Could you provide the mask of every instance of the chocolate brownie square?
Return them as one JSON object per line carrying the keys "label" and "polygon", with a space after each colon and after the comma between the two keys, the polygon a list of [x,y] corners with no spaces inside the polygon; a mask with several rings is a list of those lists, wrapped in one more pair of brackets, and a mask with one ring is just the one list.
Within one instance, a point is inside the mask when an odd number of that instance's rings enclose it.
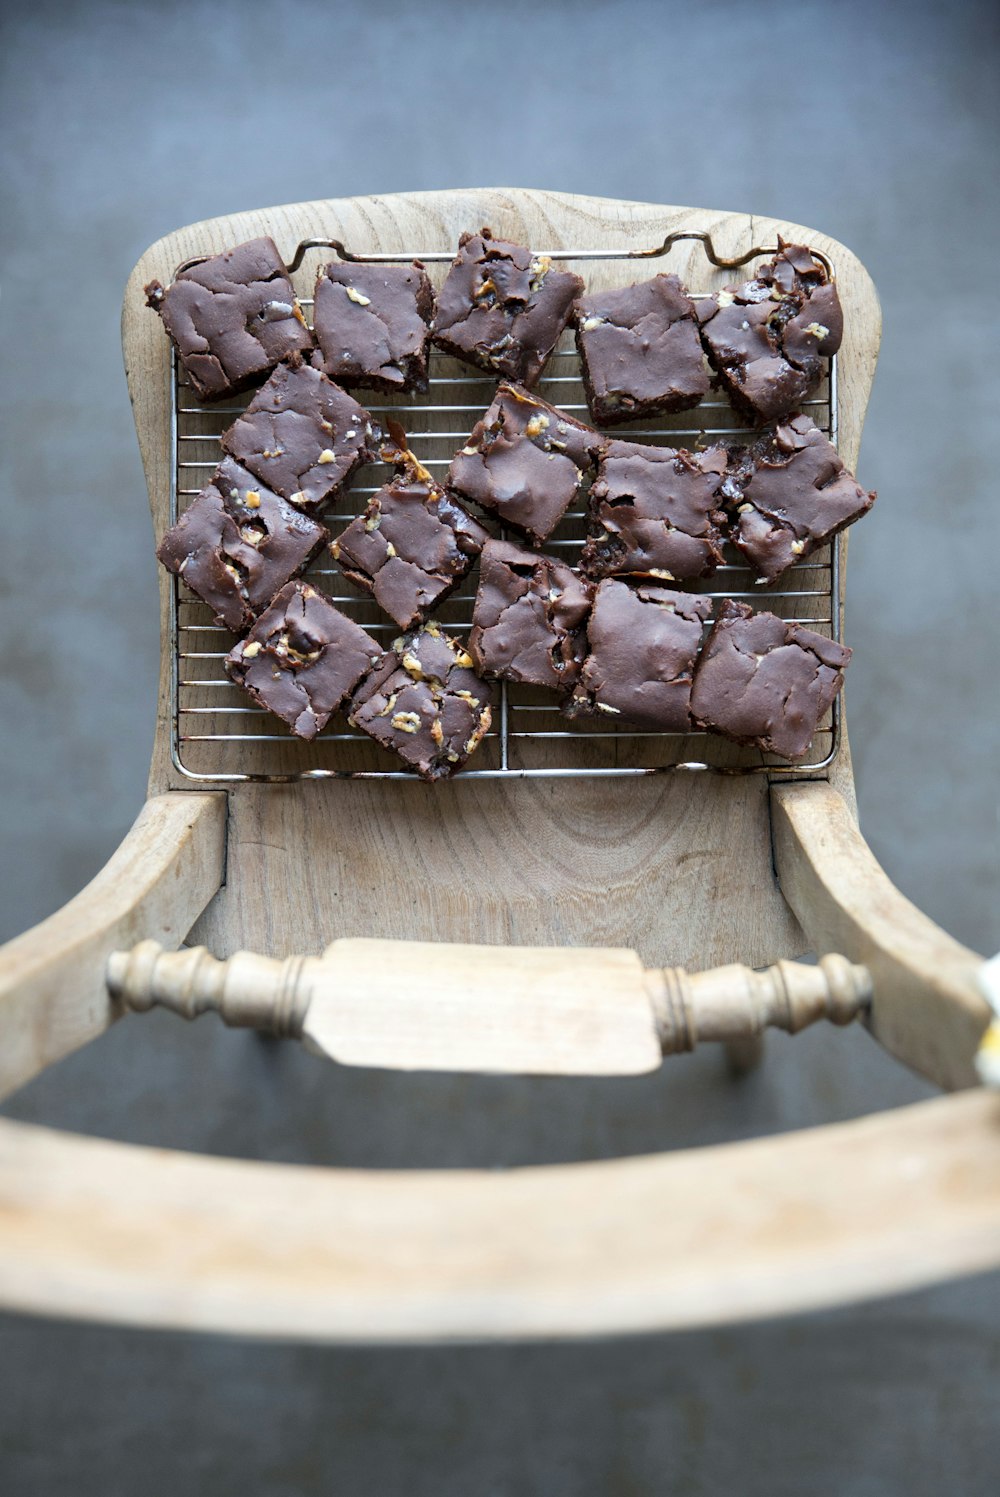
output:
{"label": "chocolate brownie square", "polygon": [[216,401],[252,386],[287,355],[311,349],[314,344],[280,254],[271,239],[263,236],[211,257],[180,272],[169,288],[154,280],[145,287],[147,304],[158,312],[200,401]]}
{"label": "chocolate brownie square", "polygon": [[236,421],[222,434],[222,447],[282,497],[308,513],[319,509],[346,483],[357,468],[377,455],[378,436],[369,413],[328,377],[296,358],[279,366]]}
{"label": "chocolate brownie square", "polygon": [[712,615],[712,602],[706,598],[651,585],[630,586],[613,578],[599,584],[587,628],[588,650],[578,686],[563,710],[570,716],[604,713],[629,724],[665,731],[689,731],[693,726],[689,711],[694,664],[702,643],[703,625]]}
{"label": "chocolate brownie square", "polygon": [[422,466],[405,445],[394,450],[399,470],[394,478],[371,497],[364,514],[355,519],[331,545],[331,552],[350,581],[370,594],[403,630],[425,620],[428,611],[444,599],[471,569],[489,535]]}
{"label": "chocolate brownie square", "polygon": [[432,286],[421,262],[414,260],[411,266],[393,266],[334,261],[320,269],[316,284],[314,306],[314,331],[319,351],[312,357],[312,364],[337,382],[391,393],[395,391],[427,391],[427,347],[434,302]]}
{"label": "chocolate brownie square", "polygon": [[612,439],[604,449],[590,493],[589,535],[580,560],[581,569],[593,578],[633,573],[673,580],[708,577],[722,561],[723,528],[726,522],[722,494],[728,467],[728,452],[720,444],[698,453]]}
{"label": "chocolate brownie square", "polygon": [[710,388],[701,345],[695,304],[676,275],[659,274],[652,279],[616,290],[593,292],[576,301],[573,315],[585,389],[592,419],[600,425],[611,425],[664,412],[677,412],[697,405]]}
{"label": "chocolate brownie square", "polygon": [[325,528],[278,496],[227,456],[194,502],[162,539],[156,555],[165,567],[178,575],[212,609],[217,620],[236,633],[243,633],[283,586],[300,573],[329,535]]}
{"label": "chocolate brownie square", "polygon": [[576,683],[584,657],[586,640],[584,627],[592,599],[592,586],[571,568],[555,559],[497,540],[489,540],[482,551],[479,582],[468,649],[478,670],[485,676],[565,691]]}
{"label": "chocolate brownie square", "polygon": [[454,458],[447,474],[449,487],[540,544],[550,535],[580,492],[605,442],[601,435],[523,389],[502,382],[492,404],[473,431],[465,447]]}
{"label": "chocolate brownie square", "polygon": [[431,781],[447,777],[462,767],[489,729],[491,721],[490,688],[472,671],[472,660],[460,642],[444,634],[435,623],[397,639],[355,693],[349,716],[350,722],[396,753],[423,778]]}
{"label": "chocolate brownie square", "polygon": [[773,583],[792,566],[865,514],[876,500],[875,492],[865,492],[845,468],[833,444],[808,416],[797,414],[743,449],[732,449],[733,473],[725,485],[737,506],[732,540],[753,566],[763,583]]}
{"label": "chocolate brownie square", "polygon": [[584,290],[584,281],[573,273],[553,269],[551,260],[520,245],[494,238],[488,227],[479,234],[462,234],[459,250],[440,291],[432,328],[432,342],[449,354],[529,387],[534,384],[568,320],[574,299]]}
{"label": "chocolate brownie square", "polygon": [[740,743],[775,753],[791,761],[805,755],[819,723],[843,685],[843,671],[850,661],[852,650],[811,630],[767,612],[755,613],[746,604],[724,600],[697,667],[690,709],[699,725]]}
{"label": "chocolate brownie square", "polygon": [[313,587],[295,580],[279,591],[269,608],[259,617],[247,637],[237,643],[224,662],[226,671],[257,703],[284,720],[296,735],[311,741],[352,690],[381,657],[381,646]]}
{"label": "chocolate brownie square", "polygon": [[697,303],[702,338],[709,361],[734,405],[752,419],[761,422],[782,417],[797,408],[816,388],[822,375],[822,359],[836,353],[842,340],[843,318],[837,290],[820,261],[804,246],[779,241],[778,255],[758,269],[754,278],[742,285],[730,287]]}

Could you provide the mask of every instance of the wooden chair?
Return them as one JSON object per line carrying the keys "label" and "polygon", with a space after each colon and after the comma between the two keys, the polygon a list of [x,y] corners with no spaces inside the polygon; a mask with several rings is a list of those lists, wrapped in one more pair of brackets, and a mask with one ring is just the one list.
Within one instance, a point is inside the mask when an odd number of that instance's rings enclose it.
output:
{"label": "wooden chair", "polygon": [[[230,1020],[302,1032],[346,1062],[447,1067],[479,1066],[486,1043],[496,1067],[618,1072],[653,1068],[664,1052],[716,1036],[751,1054],[762,1024],[858,1013],[890,1054],[953,1095],[844,1124],[773,1138],[619,1161],[489,1171],[359,1171],[250,1163],[133,1147],[0,1120],[0,1302],[21,1311],[159,1326],[331,1341],[391,1341],[563,1336],[693,1326],[833,1305],[1000,1265],[1000,1098],[975,1087],[974,1056],[990,1014],[976,982],[982,960],[939,930],[892,887],[858,832],[846,728],[829,766],[815,773],[670,773],[628,777],[471,778],[432,788],[407,781],[323,779],[282,784],[193,780],[175,763],[173,650],[164,649],[148,803],[109,865],[68,906],[0,951],[0,1094],[10,1092],[154,998],[189,1012],[222,1006]],[[125,358],[157,537],[168,523],[173,455],[169,344],[142,300],[146,281],[169,281],[180,262],[268,232],[289,258],[304,241],[337,239],[356,254],[452,251],[461,230],[483,226],[536,247],[651,248],[671,234],[710,233],[717,260],[735,261],[785,235],[824,251],[836,271],[848,328],[838,363],[839,449],[853,468],[877,354],[880,312],[870,278],[848,249],[806,228],[748,216],[524,191],[477,190],[310,203],[212,220],[167,236],[145,254],[130,278],[122,315]],[[680,238],[661,267],[704,282],[703,242]],[[223,958],[247,947],[274,961],[159,955],[189,939]],[[172,581],[161,573],[162,639],[172,639]],[[842,958],[811,969],[787,961],[808,951]],[[332,941],[326,962],[302,960]],[[746,969],[785,963],[765,977]]]}

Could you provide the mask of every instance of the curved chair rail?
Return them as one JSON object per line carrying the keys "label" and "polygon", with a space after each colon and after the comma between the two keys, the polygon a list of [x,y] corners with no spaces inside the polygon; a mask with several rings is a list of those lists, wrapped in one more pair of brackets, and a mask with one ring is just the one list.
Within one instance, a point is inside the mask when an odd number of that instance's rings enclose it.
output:
{"label": "curved chair rail", "polygon": [[379,1342],[561,1337],[701,1326],[836,1305],[994,1267],[1000,1260],[1000,1097],[973,1091],[853,1122],[744,1143],[618,1161],[518,1169],[509,1172],[328,1170],[212,1159],[73,1137],[10,1122],[0,1124],[0,1296],[9,1309],[151,1326],[319,1341]]}

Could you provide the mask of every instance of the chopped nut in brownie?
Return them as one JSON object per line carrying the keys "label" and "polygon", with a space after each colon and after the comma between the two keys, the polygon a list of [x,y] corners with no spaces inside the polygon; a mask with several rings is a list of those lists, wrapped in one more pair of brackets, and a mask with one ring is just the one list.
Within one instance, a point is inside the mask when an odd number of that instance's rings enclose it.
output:
{"label": "chopped nut in brownie", "polygon": [[589,535],[580,560],[581,569],[595,579],[610,575],[639,574],[669,581],[708,577],[721,562],[724,520],[722,492],[728,465],[727,451],[720,444],[698,453],[612,439],[603,451],[590,495]]}
{"label": "chopped nut in brownie", "polygon": [[760,267],[751,281],[724,290],[697,304],[703,342],[710,362],[735,406],[759,422],[782,417],[798,407],[818,386],[822,373],[822,360],[839,350],[844,323],[837,290],[820,261],[804,246],[779,242],[779,251],[773,259]]}
{"label": "chopped nut in brownie", "polygon": [[472,669],[472,660],[460,642],[444,634],[435,623],[397,639],[355,693],[349,716],[350,722],[396,753],[425,780],[443,779],[461,768],[486,734],[491,724],[490,689]]}
{"label": "chopped nut in brownie", "polygon": [[314,329],[318,350],[311,362],[331,378],[347,386],[361,386],[383,391],[427,391],[427,346],[434,301],[431,284],[422,264],[416,260],[408,267],[333,261],[322,268],[317,278],[314,306]]}
{"label": "chopped nut in brownie", "polygon": [[288,581],[299,574],[329,535],[325,528],[287,503],[229,457],[223,459],[212,479],[161,542],[156,555],[167,569],[177,574],[212,609],[218,621],[237,633],[242,633]]}
{"label": "chopped nut in brownie", "polygon": [[768,612],[754,613],[746,604],[724,600],[697,667],[690,709],[699,725],[741,743],[774,753],[791,760],[804,756],[820,721],[843,685],[843,672],[852,657],[850,649],[807,628]]}
{"label": "chopped nut in brownie", "polygon": [[533,386],[569,318],[572,304],[585,287],[580,276],[553,268],[551,260],[517,244],[494,238],[488,228],[477,234],[462,234],[459,250],[440,291],[432,328],[432,341],[447,353],[527,386]]}
{"label": "chopped nut in brownie", "polygon": [[698,404],[710,387],[699,335],[696,307],[676,275],[659,274],[652,279],[616,290],[589,293],[575,303],[573,314],[584,383],[592,419],[600,425],[611,425],[664,412],[678,412]]}
{"label": "chopped nut in brownie", "polygon": [[792,566],[865,514],[875,501],[876,493],[864,491],[844,466],[834,446],[808,416],[796,414],[743,449],[732,449],[733,471],[725,486],[736,508],[732,540],[751,563],[763,583],[773,583]]}
{"label": "chopped nut in brownie", "polygon": [[259,617],[247,637],[237,643],[224,662],[228,676],[243,686],[255,701],[288,723],[295,735],[312,740],[351,691],[381,657],[381,646],[313,587],[295,580],[279,591],[269,608]]}
{"label": "chopped nut in brownie", "polygon": [[540,544],[551,534],[589,477],[605,440],[601,435],[523,389],[502,382],[489,409],[475,427],[466,445],[455,455],[448,473],[448,486]]}
{"label": "chopped nut in brownie", "polygon": [[546,687],[560,691],[569,690],[578,679],[585,652],[584,626],[590,607],[593,587],[570,567],[554,559],[498,540],[489,540],[483,550],[468,650],[483,676]]}
{"label": "chopped nut in brownie", "polygon": [[319,509],[347,483],[356,468],[376,457],[377,439],[371,416],[352,397],[317,370],[296,358],[280,365],[254,397],[243,414],[222,434],[222,447],[285,499],[310,513]]}
{"label": "chopped nut in brownie", "polygon": [[249,241],[179,272],[173,283],[166,289],[156,280],[145,286],[148,305],[158,312],[200,401],[219,401],[254,384],[287,355],[311,349],[313,345],[286,268],[272,239],[264,237]]}
{"label": "chopped nut in brownie", "polygon": [[631,586],[613,578],[599,584],[587,628],[588,650],[578,686],[563,710],[570,716],[604,713],[611,720],[664,731],[687,731],[693,727],[689,711],[694,664],[702,642],[704,622],[712,616],[712,602],[707,598],[650,585]]}

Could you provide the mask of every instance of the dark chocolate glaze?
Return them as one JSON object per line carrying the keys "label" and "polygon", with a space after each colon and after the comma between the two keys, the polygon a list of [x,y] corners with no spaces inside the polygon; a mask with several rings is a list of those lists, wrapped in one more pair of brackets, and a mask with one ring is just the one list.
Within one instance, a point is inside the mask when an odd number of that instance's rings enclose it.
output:
{"label": "dark chocolate glaze", "polygon": [[357,468],[376,456],[378,437],[370,414],[335,383],[297,357],[279,366],[233,425],[222,436],[222,447],[288,501],[308,512],[319,510],[346,483]]}
{"label": "dark chocolate glaze", "polygon": [[588,650],[577,689],[564,709],[569,716],[607,714],[609,723],[620,722],[666,731],[686,731],[693,728],[689,711],[694,663],[701,646],[704,622],[712,616],[711,599],[650,585],[631,586],[610,578],[599,584],[587,628]]}
{"label": "dark chocolate glaze", "polygon": [[405,630],[424,620],[429,610],[444,599],[470,570],[489,535],[432,477],[406,449],[400,455],[400,472],[371,498],[364,514],[355,519],[331,546],[332,554],[351,581],[372,595],[381,607]]}
{"label": "dark chocolate glaze", "polygon": [[573,301],[584,290],[584,281],[573,273],[556,270],[547,257],[533,255],[531,249],[495,238],[487,227],[478,234],[462,234],[459,250],[440,291],[432,328],[432,342],[450,354],[530,387],[535,383],[569,318]]}
{"label": "dark chocolate glaze", "polygon": [[181,272],[167,290],[156,280],[144,287],[148,305],[158,312],[200,401],[216,401],[254,385],[286,355],[311,349],[314,341],[305,323],[286,268],[273,241],[265,237],[249,241]]}
{"label": "dark chocolate glaze", "polygon": [[475,427],[465,447],[454,458],[447,474],[449,487],[541,544],[553,531],[591,473],[606,438],[521,388],[501,383],[490,408]]}
{"label": "dark chocolate glaze", "polygon": [[502,541],[489,540],[483,550],[468,650],[477,668],[484,676],[546,687],[562,692],[572,687],[578,679],[585,652],[584,626],[591,604],[593,587],[570,567],[553,558],[528,551]]}
{"label": "dark chocolate glaze", "polygon": [[780,418],[799,406],[817,386],[822,374],[822,360],[838,351],[843,335],[843,318],[836,286],[829,281],[825,268],[805,246],[785,244],[779,240],[779,254],[759,268],[753,279],[697,303],[703,343],[710,362],[735,406],[758,422]]}
{"label": "dark chocolate glaze", "polygon": [[732,450],[732,472],[725,489],[735,508],[733,540],[765,583],[773,583],[795,564],[869,511],[877,494],[863,490],[844,466],[833,444],[807,415],[795,415],[748,446]]}
{"label": "dark chocolate glaze", "polygon": [[696,307],[676,275],[659,274],[652,279],[616,290],[591,293],[575,302],[573,315],[584,383],[592,419],[602,425],[611,425],[663,412],[677,412],[698,404],[710,387],[700,340]]}
{"label": "dark chocolate glaze", "polygon": [[403,267],[335,261],[322,268],[317,278],[313,315],[318,350],[311,363],[339,383],[385,391],[427,391],[427,347],[434,300],[430,281],[420,261]]}
{"label": "dark chocolate glaze", "polygon": [[289,579],[299,574],[329,535],[325,528],[287,503],[231,458],[225,457],[210,482],[171,530],[164,535],[156,554],[166,569],[178,574],[190,588],[212,608],[217,620],[236,633],[243,633]]}
{"label": "dark chocolate glaze", "polygon": [[471,658],[458,640],[445,635],[435,623],[397,639],[356,691],[350,713],[350,722],[396,753],[424,779],[431,781],[448,777],[464,765],[491,725],[490,688],[473,672]]}
{"label": "dark chocolate glaze", "polygon": [[767,612],[754,614],[749,606],[727,599],[723,603],[696,670],[690,710],[699,725],[741,743],[769,751],[791,760],[804,756],[820,721],[843,685],[843,671],[850,661],[852,650],[811,630]]}
{"label": "dark chocolate glaze", "polygon": [[295,580],[281,590],[244,640],[239,641],[224,661],[228,675],[245,688],[253,700],[285,721],[296,735],[311,741],[366,673],[378,662],[382,653],[380,645],[312,586]]}
{"label": "dark chocolate glaze", "polygon": [[668,581],[708,577],[722,561],[723,528],[726,522],[721,494],[728,467],[727,451],[720,444],[698,453],[612,439],[604,449],[590,494],[589,535],[580,560],[581,569],[593,578],[626,574],[654,575]]}

